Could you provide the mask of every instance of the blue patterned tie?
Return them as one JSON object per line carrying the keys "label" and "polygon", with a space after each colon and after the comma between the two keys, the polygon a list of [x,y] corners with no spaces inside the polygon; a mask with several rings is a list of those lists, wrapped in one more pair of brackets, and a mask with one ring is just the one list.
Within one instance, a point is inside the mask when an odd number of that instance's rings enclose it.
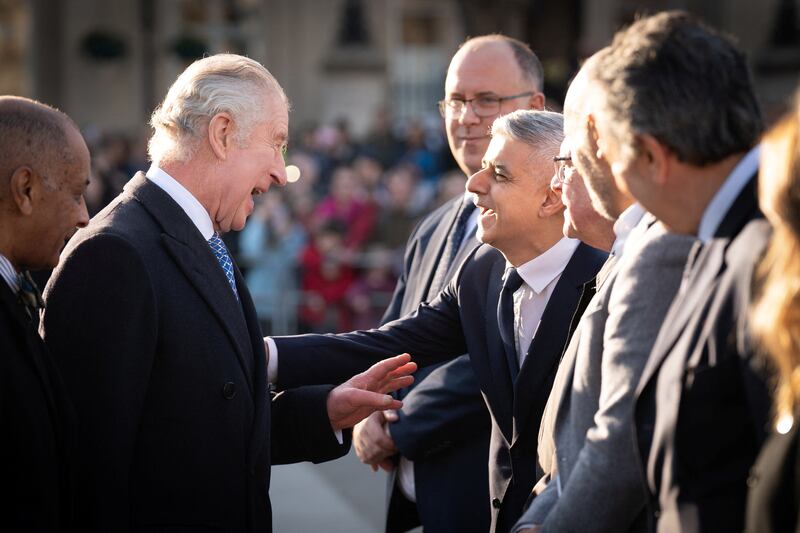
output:
{"label": "blue patterned tie", "polygon": [[233,264],[226,247],[223,241],[220,237],[218,233],[214,233],[208,241],[208,243],[219,264],[223,270],[226,277],[238,302],[238,294],[234,277]]}

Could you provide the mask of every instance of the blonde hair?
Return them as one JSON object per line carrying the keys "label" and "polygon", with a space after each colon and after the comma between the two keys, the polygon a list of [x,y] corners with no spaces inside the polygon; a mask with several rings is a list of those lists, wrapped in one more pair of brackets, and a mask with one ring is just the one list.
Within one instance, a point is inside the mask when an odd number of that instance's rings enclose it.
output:
{"label": "blonde hair", "polygon": [[764,136],[762,147],[762,169],[759,181],[759,195],[762,209],[774,228],[772,239],[766,253],[757,270],[757,278],[760,288],[752,313],[753,330],[762,347],[769,353],[778,370],[778,388],[776,398],[776,417],[793,416],[800,403],[800,130],[800,93],[791,112],[786,116]]}
{"label": "blonde hair", "polygon": [[148,151],[151,161],[157,164],[170,161],[186,161],[193,156],[199,144],[199,140],[212,117],[220,112],[230,113],[236,127],[235,141],[242,144],[254,125],[264,120],[263,97],[273,93],[288,104],[285,93],[277,81],[265,67],[256,61],[243,56],[231,54],[218,54],[195,61],[180,75],[170,88],[164,100],[153,112],[150,123],[154,131],[148,143]]}

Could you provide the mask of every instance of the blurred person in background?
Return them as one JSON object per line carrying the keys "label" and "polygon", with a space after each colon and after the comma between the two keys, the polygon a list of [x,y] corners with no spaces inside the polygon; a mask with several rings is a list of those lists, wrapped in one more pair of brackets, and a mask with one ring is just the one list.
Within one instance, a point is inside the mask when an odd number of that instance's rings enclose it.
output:
{"label": "blurred person in background", "polygon": [[772,533],[797,531],[800,523],[800,447],[798,441],[800,406],[800,93],[798,93],[788,114],[763,137],[759,194],[761,208],[773,227],[773,234],[765,256],[757,269],[757,296],[749,316],[758,342],[771,359],[778,375],[774,401],[774,431],[762,450],[748,480],[749,490],[746,527],[747,533]]}
{"label": "blurred person in background", "polygon": [[239,236],[239,259],[246,269],[245,279],[264,331],[288,333],[288,324],[297,312],[298,273],[296,268],[301,253],[307,241],[307,235],[303,227],[292,214],[286,193],[282,189],[257,198],[253,215],[249,218],[245,227]]}
{"label": "blurred person in background", "polygon": [[370,239],[370,244],[388,248],[391,254],[390,266],[394,272],[402,272],[404,244],[414,229],[420,217],[419,211],[415,207],[413,203],[415,191],[420,181],[419,170],[414,164],[401,164],[387,171],[385,179],[385,193],[379,197],[378,211],[375,226]]}
{"label": "blurred person in background", "polygon": [[329,193],[321,199],[314,210],[313,225],[318,228],[330,222],[338,223],[343,230],[342,243],[345,250],[350,256],[347,260],[354,261],[357,253],[369,237],[373,229],[376,213],[375,207],[366,196],[357,176],[350,166],[339,166],[333,171]]}
{"label": "blurred person in background", "polygon": [[352,255],[343,247],[346,228],[343,222],[336,220],[328,220],[313,230],[305,247],[301,252],[300,259],[301,273],[301,305],[299,311],[300,331],[319,333],[346,329],[350,322],[345,297],[355,279],[355,271],[352,265]]}

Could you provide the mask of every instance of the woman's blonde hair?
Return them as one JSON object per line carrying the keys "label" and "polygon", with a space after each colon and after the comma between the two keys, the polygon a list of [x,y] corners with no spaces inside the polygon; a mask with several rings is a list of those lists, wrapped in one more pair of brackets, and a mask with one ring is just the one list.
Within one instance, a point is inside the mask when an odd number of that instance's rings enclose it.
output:
{"label": "woman's blonde hair", "polygon": [[757,278],[760,289],[752,311],[752,322],[755,335],[776,365],[779,374],[776,401],[777,419],[793,415],[800,404],[800,93],[798,93],[791,111],[763,137],[759,183],[760,203],[763,211],[774,227],[773,237],[765,255],[757,270]]}

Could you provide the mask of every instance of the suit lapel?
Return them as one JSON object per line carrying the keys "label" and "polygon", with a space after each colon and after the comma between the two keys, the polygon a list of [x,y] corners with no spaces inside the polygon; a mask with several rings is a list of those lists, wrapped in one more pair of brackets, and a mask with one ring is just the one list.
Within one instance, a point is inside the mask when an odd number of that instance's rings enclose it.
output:
{"label": "suit lapel", "polygon": [[162,190],[139,173],[131,181],[126,188],[148,211],[160,224],[163,231],[161,238],[164,247],[187,279],[201,296],[222,327],[234,347],[237,358],[246,376],[251,393],[253,392],[253,356],[241,306],[234,296],[225,276],[211,250],[197,229],[179,206]]}
{"label": "suit lapel", "polygon": [[[262,334],[251,296],[245,285],[244,280],[237,266],[234,264],[234,274],[241,303],[241,307],[248,334],[251,352],[255,355],[251,359],[253,366],[253,381],[254,398],[269,398],[269,393],[267,381],[266,356]],[[251,436],[248,462],[251,467],[256,465],[265,440],[269,434],[269,426],[270,422],[269,411],[271,402],[255,401],[255,409],[254,424]]]}
{"label": "suit lapel", "polygon": [[431,235],[426,251],[428,252],[423,255],[420,271],[427,274],[424,280],[420,281],[416,288],[414,301],[431,301],[437,294],[429,294],[432,282],[446,245],[449,234],[456,221],[460,206],[460,198],[459,196],[458,201],[452,200],[451,208]]}
{"label": "suit lapel", "polygon": [[[554,375],[562,355],[572,315],[578,305],[579,297],[585,283],[594,278],[600,265],[589,260],[588,251],[592,249],[581,243],[567,265],[552,294],[545,308],[537,332],[532,341],[514,386],[513,411],[513,435],[514,441],[523,433],[534,405],[542,408],[551,388],[551,379]],[[536,400],[535,396],[543,396],[542,402]]]}
{"label": "suit lapel", "polygon": [[707,298],[717,279],[725,269],[725,254],[731,241],[754,215],[760,216],[756,195],[757,175],[754,175],[733,203],[723,219],[712,240],[704,245],[695,261],[688,278],[673,302],[664,320],[664,325],[658,335],[651,356],[647,362],[637,389],[637,397],[647,385],[649,381],[658,371],[663,361],[679,338],[690,319]]}
{"label": "suit lapel", "polygon": [[[502,255],[498,253],[498,258],[493,265],[489,277],[486,305],[484,311],[485,329],[487,337],[487,351],[486,355],[491,376],[492,386],[484,390],[491,391],[491,396],[499,425],[507,440],[511,443],[512,429],[513,384],[505,353],[504,345],[500,336],[499,325],[497,319],[497,308],[502,287],[502,278],[505,267],[505,260]],[[477,353],[470,356],[475,357]]]}

